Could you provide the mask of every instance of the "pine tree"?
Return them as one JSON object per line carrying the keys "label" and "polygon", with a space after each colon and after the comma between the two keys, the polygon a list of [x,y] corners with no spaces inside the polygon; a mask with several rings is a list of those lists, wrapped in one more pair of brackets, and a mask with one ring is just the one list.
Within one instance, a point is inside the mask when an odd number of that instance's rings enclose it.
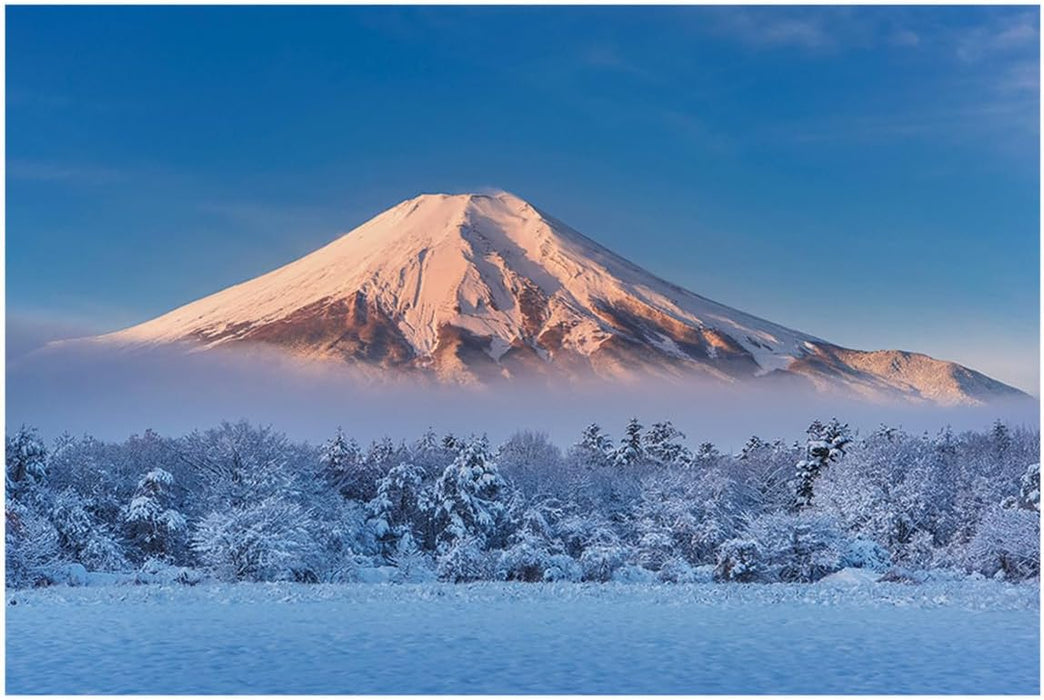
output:
{"label": "pine tree", "polygon": [[186,518],[171,505],[171,493],[174,483],[173,475],[163,469],[157,468],[151,470],[139,480],[135,494],[123,513],[123,520],[127,538],[144,556],[171,559],[180,552],[186,524]]}
{"label": "pine tree", "polygon": [[581,437],[574,447],[582,455],[582,459],[590,466],[602,466],[607,465],[613,452],[612,440],[597,423],[592,423],[583,430]]}
{"label": "pine tree", "polygon": [[993,444],[994,453],[998,460],[1002,459],[1008,452],[1012,444],[1012,440],[1011,433],[1007,425],[998,419],[994,423],[991,430],[991,440]]}
{"label": "pine tree", "polygon": [[614,464],[618,466],[630,466],[642,461],[646,458],[642,437],[642,426],[636,418],[632,418],[627,425],[624,436],[614,455]]}
{"label": "pine tree", "polygon": [[654,462],[662,466],[683,465],[691,463],[692,455],[688,448],[682,445],[680,441],[685,439],[685,435],[680,431],[669,421],[655,423],[645,434],[643,442],[646,455]]}
{"label": "pine tree", "polygon": [[474,540],[479,546],[485,546],[495,540],[499,526],[506,509],[502,499],[506,486],[490,453],[488,441],[483,437],[467,439],[454,462],[447,467],[437,482],[435,490],[435,511],[434,516],[440,547],[444,548],[456,541],[466,539]]}
{"label": "pine tree", "polygon": [[34,429],[24,425],[12,436],[7,437],[5,454],[6,462],[6,486],[8,495],[13,497],[43,482],[46,475],[47,450]]}
{"label": "pine tree", "polygon": [[801,510],[812,505],[814,483],[824,468],[830,463],[840,460],[844,455],[845,449],[851,440],[847,424],[840,424],[835,417],[825,426],[817,420],[810,425],[806,445],[806,457],[796,464],[796,495],[794,503],[794,510]]}
{"label": "pine tree", "polygon": [[413,539],[425,535],[424,519],[431,506],[428,500],[428,494],[423,487],[425,474],[423,468],[403,461],[377,482],[377,495],[367,504],[367,513],[382,555],[389,557],[396,551],[401,540],[406,537]]}
{"label": "pine tree", "polygon": [[765,442],[760,439],[757,435],[752,435],[747,441],[737,456],[738,459],[743,460],[748,460],[755,456],[767,446]]}
{"label": "pine tree", "polygon": [[72,488],[67,488],[55,496],[49,516],[57,533],[62,556],[68,561],[77,562],[91,570],[108,571],[123,570],[127,565],[123,544],[107,523],[101,521],[94,515],[95,505],[91,500],[85,499]]}
{"label": "pine tree", "polygon": [[321,476],[344,497],[351,500],[365,500],[360,497],[367,488],[362,482],[362,455],[358,444],[351,438],[346,438],[339,426],[335,437],[322,445],[319,458]]}
{"label": "pine tree", "polygon": [[715,460],[721,456],[715,445],[710,442],[703,442],[698,447],[694,458],[696,461],[705,462]]}
{"label": "pine tree", "polygon": [[389,437],[384,437],[379,440],[373,441],[369,447],[364,461],[365,471],[373,475],[385,474],[394,466],[400,462],[405,453],[405,447],[401,445],[396,446]]}

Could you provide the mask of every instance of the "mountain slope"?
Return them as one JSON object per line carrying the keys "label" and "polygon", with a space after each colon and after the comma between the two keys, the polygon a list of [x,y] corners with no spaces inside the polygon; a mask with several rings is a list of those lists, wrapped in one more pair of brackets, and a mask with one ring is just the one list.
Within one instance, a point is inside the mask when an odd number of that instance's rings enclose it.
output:
{"label": "mountain slope", "polygon": [[702,377],[724,382],[794,379],[828,391],[838,389],[872,398],[895,397],[944,403],[975,403],[1020,392],[956,364],[898,351],[863,352],[847,349],[730,308],[659,279],[513,195],[424,195],[401,203],[326,246],[279,269],[177,309],[145,323],[98,339],[126,347],[151,347],[192,340],[202,348],[262,343],[305,358],[343,361],[380,377],[430,377],[442,382],[481,383],[522,377],[632,379],[648,376]]}

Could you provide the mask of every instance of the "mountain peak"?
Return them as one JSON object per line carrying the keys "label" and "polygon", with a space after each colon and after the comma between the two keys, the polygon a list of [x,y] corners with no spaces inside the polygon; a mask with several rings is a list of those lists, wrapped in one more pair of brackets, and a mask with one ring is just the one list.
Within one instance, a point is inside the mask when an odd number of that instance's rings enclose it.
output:
{"label": "mountain peak", "polygon": [[824,389],[841,389],[866,396],[893,396],[946,403],[974,402],[1014,390],[962,367],[928,358],[912,363],[850,350],[727,307],[664,281],[606,249],[509,192],[421,195],[395,206],[315,252],[260,277],[229,288],[140,325],[103,337],[107,342],[144,347],[191,340],[202,348],[256,344],[275,346],[295,356],[340,361],[382,376],[432,377],[441,381],[477,383],[535,375],[551,378],[631,379],[646,376],[699,377],[730,383],[785,376]]}

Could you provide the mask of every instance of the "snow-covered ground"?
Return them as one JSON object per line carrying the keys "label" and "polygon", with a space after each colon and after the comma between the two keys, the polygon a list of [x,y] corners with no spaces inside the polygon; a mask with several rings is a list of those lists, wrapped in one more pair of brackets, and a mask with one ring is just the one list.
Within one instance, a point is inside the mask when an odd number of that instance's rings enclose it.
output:
{"label": "snow-covered ground", "polygon": [[1010,585],[991,581],[930,582],[922,585],[869,584],[843,577],[832,582],[809,585],[702,584],[669,586],[607,584],[339,585],[251,584],[184,587],[150,586],[63,587],[7,592],[7,692],[12,693],[808,693],[1039,693],[1039,587],[1035,584]]}

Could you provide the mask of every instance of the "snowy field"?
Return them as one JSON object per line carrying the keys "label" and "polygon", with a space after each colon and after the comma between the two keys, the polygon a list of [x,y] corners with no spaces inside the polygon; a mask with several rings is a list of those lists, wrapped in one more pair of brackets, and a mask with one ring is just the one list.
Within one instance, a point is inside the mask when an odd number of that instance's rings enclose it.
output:
{"label": "snowy field", "polygon": [[7,693],[337,693],[1039,693],[1039,586],[968,580],[921,584],[802,585],[702,584],[667,586],[609,584],[335,585],[250,584],[179,587],[155,586],[62,587],[7,592]]}

